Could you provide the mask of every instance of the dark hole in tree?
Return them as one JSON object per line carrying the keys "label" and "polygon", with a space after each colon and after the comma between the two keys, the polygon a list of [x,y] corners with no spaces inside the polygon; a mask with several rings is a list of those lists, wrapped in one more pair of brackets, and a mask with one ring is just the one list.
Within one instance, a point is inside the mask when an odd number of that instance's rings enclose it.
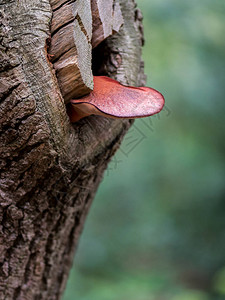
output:
{"label": "dark hole in tree", "polygon": [[105,76],[109,75],[109,70],[108,70],[110,55],[110,49],[107,43],[107,40],[106,40],[102,42],[97,46],[97,47],[92,50],[92,67],[93,75],[96,76],[101,76],[99,75]]}

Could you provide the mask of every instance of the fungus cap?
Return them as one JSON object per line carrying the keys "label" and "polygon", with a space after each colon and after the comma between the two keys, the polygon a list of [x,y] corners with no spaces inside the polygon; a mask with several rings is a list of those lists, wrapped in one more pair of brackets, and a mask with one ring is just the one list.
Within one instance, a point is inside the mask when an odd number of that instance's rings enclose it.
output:
{"label": "fungus cap", "polygon": [[160,112],[164,105],[164,98],[162,94],[152,88],[146,87],[138,87],[124,86],[117,81],[105,76],[94,76],[94,89],[90,94],[79,99],[72,99],[71,103],[74,110],[69,113],[72,123],[86,116],[94,114],[112,118],[128,118],[132,119],[150,116]]}

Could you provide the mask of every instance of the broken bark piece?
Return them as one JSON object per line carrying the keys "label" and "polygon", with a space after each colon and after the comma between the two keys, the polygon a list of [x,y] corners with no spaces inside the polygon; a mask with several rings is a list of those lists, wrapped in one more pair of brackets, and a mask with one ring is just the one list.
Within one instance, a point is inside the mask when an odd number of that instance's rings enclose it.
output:
{"label": "broken bark piece", "polygon": [[62,95],[66,103],[72,98],[82,97],[90,92],[93,88],[93,78],[91,66],[91,53],[92,49],[91,45],[92,31],[91,5],[90,0],[86,1],[78,0],[74,2],[69,1],[56,1],[52,0],[51,3],[54,10],[51,28],[52,37],[49,52],[56,74]]}
{"label": "broken bark piece", "polygon": [[81,20],[80,25],[82,30],[87,36],[89,41],[91,40],[92,36],[92,22],[89,20],[92,20],[90,5],[90,0],[86,1],[86,5],[82,0],[78,0],[74,2],[68,2],[66,3],[61,7],[53,12],[53,16],[51,24],[51,33],[53,34],[59,29],[66,24],[70,23],[71,22],[76,18]]}
{"label": "broken bark piece", "polygon": [[[92,89],[88,87],[89,79],[92,75],[90,72],[90,66],[86,65],[83,69],[83,73],[80,72],[79,65],[79,59],[75,48],[72,48],[62,56],[54,65],[56,71],[56,75],[58,79],[58,83],[63,97],[65,102],[68,103],[70,99],[74,97],[73,95],[76,95],[76,97],[81,97],[90,92]],[[84,83],[86,87],[84,90]]]}
{"label": "broken bark piece", "polygon": [[79,27],[79,26],[78,22],[74,20],[74,22],[68,25],[63,27],[53,35],[51,42],[51,45],[49,49],[49,53],[53,56],[52,58],[52,62],[54,62],[59,59],[60,55],[61,56],[71,49],[76,47],[75,41],[74,32],[81,31]]}
{"label": "broken bark piece", "polygon": [[64,5],[60,8],[53,12],[53,16],[51,24],[51,31],[52,35],[60,28],[72,21],[75,20],[76,14],[77,16],[77,11],[75,7],[75,3],[72,3]]}
{"label": "broken bark piece", "polygon": [[92,47],[94,48],[109,36],[113,34],[114,32],[118,32],[121,27],[123,23],[123,18],[119,2],[116,1],[118,0],[91,0],[92,12],[93,25],[92,40]]}
{"label": "broken bark piece", "polygon": [[70,1],[68,0],[51,0],[49,1],[51,5],[53,11],[57,9],[63,5],[64,4]]}

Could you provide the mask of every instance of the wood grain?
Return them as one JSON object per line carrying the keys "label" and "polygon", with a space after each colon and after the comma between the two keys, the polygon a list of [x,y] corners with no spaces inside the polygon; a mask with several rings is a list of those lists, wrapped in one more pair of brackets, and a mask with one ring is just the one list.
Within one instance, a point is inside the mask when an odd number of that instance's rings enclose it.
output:
{"label": "wood grain", "polygon": [[54,10],[52,19],[51,30],[52,37],[49,52],[53,66],[56,71],[56,75],[58,80],[60,89],[65,102],[68,103],[73,98],[77,98],[87,94],[93,89],[93,78],[91,66],[92,46],[91,47],[92,28],[91,5],[89,0],[81,1],[83,0],[78,0],[74,2],[63,2],[58,7],[55,1],[51,2]]}

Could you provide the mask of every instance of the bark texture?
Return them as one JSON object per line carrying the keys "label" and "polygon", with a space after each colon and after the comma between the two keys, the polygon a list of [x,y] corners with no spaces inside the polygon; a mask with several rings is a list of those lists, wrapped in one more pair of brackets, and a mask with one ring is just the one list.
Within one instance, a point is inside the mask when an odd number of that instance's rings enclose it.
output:
{"label": "bark texture", "polygon": [[[13,300],[47,300],[60,299],[65,286],[77,243],[90,205],[108,162],[118,147],[131,122],[116,120],[95,116],[88,117],[73,125],[69,121],[52,64],[47,60],[46,41],[49,37],[52,12],[49,0],[1,0],[0,27],[1,48],[0,57],[0,220],[0,299]],[[95,49],[93,56],[95,73],[106,74],[118,80],[123,84],[140,85],[144,83],[141,59],[141,48],[142,40],[140,20],[142,15],[135,9],[134,0],[119,0],[124,20],[124,24],[119,33],[109,38]],[[59,6],[72,1],[50,1]]]}
{"label": "bark texture", "polygon": [[119,1],[117,0],[106,0],[108,1],[102,0],[91,0],[92,14],[93,23],[92,46],[94,48],[113,33],[114,32],[118,32],[121,27],[123,23],[123,18],[121,10]]}

